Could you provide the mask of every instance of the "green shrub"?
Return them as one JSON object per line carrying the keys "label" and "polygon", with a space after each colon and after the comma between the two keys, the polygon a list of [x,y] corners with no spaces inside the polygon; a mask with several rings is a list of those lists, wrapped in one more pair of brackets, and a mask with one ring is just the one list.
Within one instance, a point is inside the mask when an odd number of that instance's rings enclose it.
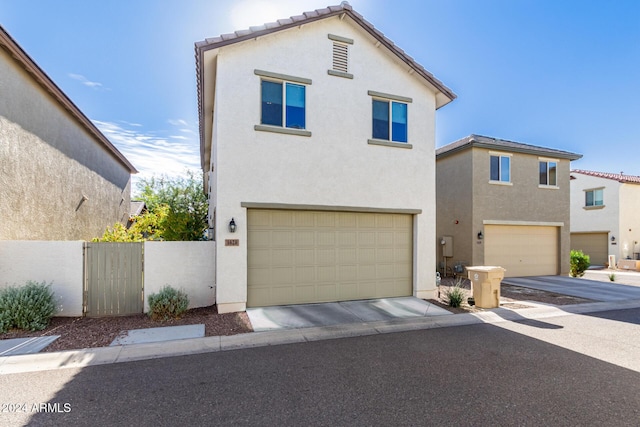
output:
{"label": "green shrub", "polygon": [[23,287],[10,287],[0,291],[0,332],[5,332],[12,328],[16,328],[31,331],[36,331],[44,329],[49,323],[51,318],[55,312],[55,303],[53,291],[45,282],[41,283],[30,281]]}
{"label": "green shrub", "polygon": [[608,275],[610,281],[613,282],[615,282],[616,278],[616,275],[612,273],[613,274],[609,274],[609,277]]}
{"label": "green shrub", "polygon": [[590,259],[589,255],[584,254],[581,250],[571,250],[570,255],[570,275],[573,277],[582,277],[585,271],[589,268],[590,264]]}
{"label": "green shrub", "polygon": [[167,285],[159,293],[155,293],[148,296],[148,302],[150,307],[149,316],[156,321],[162,321],[179,318],[188,309],[189,301],[187,294],[183,291],[177,290]]}
{"label": "green shrub", "polygon": [[454,307],[460,307],[466,296],[466,292],[462,287],[462,280],[458,279],[453,287],[448,288],[445,292],[445,296],[447,297],[449,306]]}

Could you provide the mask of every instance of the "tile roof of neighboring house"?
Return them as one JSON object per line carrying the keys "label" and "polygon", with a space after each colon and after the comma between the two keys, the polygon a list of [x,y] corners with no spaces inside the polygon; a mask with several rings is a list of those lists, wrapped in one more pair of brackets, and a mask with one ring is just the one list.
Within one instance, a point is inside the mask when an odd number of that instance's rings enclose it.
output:
{"label": "tile roof of neighboring house", "polygon": [[570,172],[580,174],[596,177],[608,179],[617,181],[621,183],[627,183],[640,184],[640,176],[628,175],[624,175],[622,172],[618,173],[610,173],[591,171],[575,169]]}
{"label": "tile roof of neighboring house", "polygon": [[582,157],[582,155],[566,151],[542,147],[511,141],[473,134],[442,147],[436,149],[436,160],[472,147],[485,148],[520,153],[540,155],[563,159],[576,160]]}
{"label": "tile roof of neighboring house", "polygon": [[136,173],[138,172],[132,164],[126,158],[98,129],[48,76],[35,62],[0,25],[0,48],[4,48],[8,53],[27,73],[65,109],[74,117],[78,123],[82,126],[126,167],[129,169],[130,173]]}
{"label": "tile roof of neighboring house", "polygon": [[439,108],[454,100],[457,96],[439,80],[378,30],[361,15],[355,11],[347,1],[343,1],[340,5],[333,6],[306,12],[301,15],[293,16],[287,19],[283,19],[257,26],[212,38],[208,38],[195,44],[196,73],[201,146],[202,151],[204,147],[204,98],[203,94],[204,84],[203,55],[207,51],[231,44],[248,40],[315,21],[345,14],[358,24],[381,44],[410,66],[415,72],[426,80],[445,96],[449,100],[441,104]]}

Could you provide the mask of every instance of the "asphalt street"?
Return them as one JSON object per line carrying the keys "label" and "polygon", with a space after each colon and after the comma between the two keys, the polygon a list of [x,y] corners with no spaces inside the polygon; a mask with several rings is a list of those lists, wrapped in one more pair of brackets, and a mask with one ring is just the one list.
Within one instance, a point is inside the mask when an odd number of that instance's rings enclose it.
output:
{"label": "asphalt street", "polygon": [[79,425],[298,425],[448,425],[465,426],[494,425],[613,425],[640,425],[640,308],[494,324],[482,324],[273,346],[72,369],[0,375],[0,425],[68,426]]}

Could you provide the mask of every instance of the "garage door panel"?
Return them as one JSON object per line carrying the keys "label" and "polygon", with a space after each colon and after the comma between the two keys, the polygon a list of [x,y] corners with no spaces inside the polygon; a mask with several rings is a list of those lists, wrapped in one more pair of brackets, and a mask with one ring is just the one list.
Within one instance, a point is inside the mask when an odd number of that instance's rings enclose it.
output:
{"label": "garage door panel", "polygon": [[485,230],[485,265],[493,265],[500,266],[506,269],[505,276],[509,277],[543,275],[553,275],[558,274],[558,234],[557,227],[541,226],[500,226],[486,225]]}
{"label": "garage door panel", "polygon": [[572,250],[580,250],[590,256],[590,263],[593,265],[599,265],[603,266],[608,263],[608,235],[607,231],[602,233],[571,233],[571,243],[570,245]]}
{"label": "garage door panel", "polygon": [[248,306],[258,306],[318,302],[412,295],[412,223],[412,215],[340,212],[284,211],[249,209],[247,214],[248,222]]}

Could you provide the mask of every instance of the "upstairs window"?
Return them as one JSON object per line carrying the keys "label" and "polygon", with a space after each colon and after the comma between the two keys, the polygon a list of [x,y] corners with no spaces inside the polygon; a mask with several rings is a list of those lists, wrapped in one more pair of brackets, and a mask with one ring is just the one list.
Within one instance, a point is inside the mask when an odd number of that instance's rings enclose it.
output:
{"label": "upstairs window", "polygon": [[406,143],[408,140],[408,121],[407,112],[408,114],[407,104],[398,102],[374,99],[372,104],[373,124],[372,130],[373,138],[383,140]]}
{"label": "upstairs window", "polygon": [[305,86],[298,84],[286,82],[278,82],[266,80],[262,80],[261,85],[262,113],[261,111],[261,124],[266,125],[277,126],[295,129],[305,129],[306,123],[306,115],[305,111],[306,101]]}
{"label": "upstairs window", "polygon": [[594,207],[603,206],[603,189],[595,189],[591,190],[585,190],[585,207]]}
{"label": "upstairs window", "polygon": [[545,186],[557,186],[557,162],[553,161],[539,161],[539,184]]}
{"label": "upstairs window", "polygon": [[511,181],[510,162],[511,158],[510,156],[496,155],[490,155],[490,181],[499,182],[510,183]]}

